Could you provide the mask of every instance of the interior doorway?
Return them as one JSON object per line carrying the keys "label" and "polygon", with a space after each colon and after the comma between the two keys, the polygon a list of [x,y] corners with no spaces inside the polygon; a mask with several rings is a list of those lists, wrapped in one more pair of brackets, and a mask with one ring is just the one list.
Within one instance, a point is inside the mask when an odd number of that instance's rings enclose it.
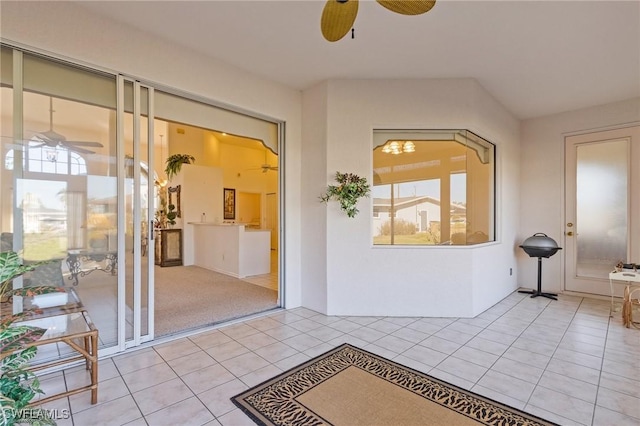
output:
{"label": "interior doorway", "polygon": [[565,233],[565,290],[605,296],[611,295],[608,275],[618,262],[631,263],[637,261],[640,255],[640,175],[637,165],[640,161],[640,125],[618,129],[571,136],[565,139],[566,178]]}
{"label": "interior doorway", "polygon": [[[153,165],[156,177],[156,218],[154,228],[166,226],[166,212],[172,205],[173,231],[181,230],[183,257],[177,265],[155,267],[155,337],[161,337],[211,325],[280,307],[280,295],[277,245],[273,246],[270,240],[279,232],[277,214],[269,210],[271,203],[277,204],[279,189],[279,167],[278,154],[263,141],[184,123],[162,118],[156,114],[155,127],[157,145]],[[183,164],[177,174],[168,177],[164,170],[167,158],[177,155],[191,156],[193,160],[188,164]],[[266,233],[264,253],[254,238]],[[243,236],[253,238],[251,243],[242,247]],[[181,282],[180,289],[176,291],[176,282]],[[267,265],[264,270],[254,264]]]}

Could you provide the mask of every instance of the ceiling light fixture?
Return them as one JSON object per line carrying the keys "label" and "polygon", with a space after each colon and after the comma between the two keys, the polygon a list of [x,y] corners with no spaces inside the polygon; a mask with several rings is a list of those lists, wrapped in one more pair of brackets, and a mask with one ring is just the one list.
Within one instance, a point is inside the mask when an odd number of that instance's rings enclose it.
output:
{"label": "ceiling light fixture", "polygon": [[397,141],[388,141],[383,147],[381,152],[391,154],[398,155],[404,153],[410,153],[415,152],[415,144],[411,141]]}
{"label": "ceiling light fixture", "polygon": [[57,148],[55,147],[51,148],[47,148],[45,151],[47,160],[51,162],[57,162],[58,156]]}

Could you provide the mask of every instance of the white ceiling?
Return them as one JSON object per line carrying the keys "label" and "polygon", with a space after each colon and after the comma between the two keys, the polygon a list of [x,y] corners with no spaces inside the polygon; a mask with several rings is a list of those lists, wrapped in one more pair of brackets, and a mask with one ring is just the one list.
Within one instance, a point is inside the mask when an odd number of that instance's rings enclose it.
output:
{"label": "white ceiling", "polygon": [[389,11],[373,1],[361,1],[355,25],[355,40],[348,36],[335,43],[324,41],[319,28],[324,1],[249,1],[135,1],[123,2],[99,1],[77,2],[84,7],[109,19],[113,19],[293,88],[302,90],[324,80],[335,78],[474,78],[519,119],[526,119],[640,96],[640,1],[467,1],[439,0],[429,13],[417,16],[403,16]]}

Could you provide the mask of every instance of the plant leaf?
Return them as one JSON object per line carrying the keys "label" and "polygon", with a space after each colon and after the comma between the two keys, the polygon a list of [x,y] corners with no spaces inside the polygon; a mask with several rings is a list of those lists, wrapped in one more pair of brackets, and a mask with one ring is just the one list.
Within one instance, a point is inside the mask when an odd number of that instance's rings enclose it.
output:
{"label": "plant leaf", "polygon": [[37,346],[33,346],[18,352],[10,355],[2,359],[2,366],[6,373],[11,369],[17,370],[22,368],[32,359],[36,356],[37,352]]}
{"label": "plant leaf", "polygon": [[0,252],[0,296],[2,296],[5,292],[9,282],[13,279],[35,269],[41,265],[52,262],[54,260],[46,260],[25,265],[22,262],[18,254],[13,251],[8,251],[4,252]]}
{"label": "plant leaf", "polygon": [[31,286],[12,290],[4,294],[13,296],[32,297],[37,295],[46,294],[60,292],[64,293],[66,291],[64,287],[46,286]]}
{"label": "plant leaf", "polygon": [[0,331],[0,353],[12,351],[23,348],[27,344],[34,342],[41,338],[47,330],[41,328],[22,325],[24,326],[15,326],[9,327]]}
{"label": "plant leaf", "polygon": [[0,425],[13,425],[16,413],[15,402],[14,400],[5,396],[4,394],[0,394]]}

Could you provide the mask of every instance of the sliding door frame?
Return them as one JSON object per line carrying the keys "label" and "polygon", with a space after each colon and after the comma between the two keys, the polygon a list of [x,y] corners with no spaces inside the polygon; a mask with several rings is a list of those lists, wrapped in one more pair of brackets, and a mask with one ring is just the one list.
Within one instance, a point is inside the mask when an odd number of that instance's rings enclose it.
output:
{"label": "sliding door frame", "polygon": [[[142,85],[138,80],[122,75],[117,75],[117,110],[116,114],[117,132],[117,145],[118,189],[118,229],[123,230],[118,233],[118,252],[126,254],[126,209],[125,136],[124,132],[125,114],[125,83],[133,84],[133,172],[134,190],[132,196],[133,204],[133,283],[133,299],[133,331],[131,339],[127,339],[126,307],[126,256],[118,256],[118,338],[120,351],[154,340],[154,260],[149,258],[155,253],[153,236],[154,198],[153,171],[153,142],[154,128],[153,97],[154,89],[150,86]],[[140,163],[141,149],[142,89],[146,89],[147,97],[147,151],[148,165],[147,192],[146,196],[148,201],[147,216],[143,218],[141,202],[142,196],[140,189],[141,185]],[[142,335],[142,271],[141,250],[143,238],[147,238],[147,251],[148,255],[147,270],[148,283],[147,300],[147,333]],[[141,227],[142,220],[149,224],[147,235],[143,235]]]}

